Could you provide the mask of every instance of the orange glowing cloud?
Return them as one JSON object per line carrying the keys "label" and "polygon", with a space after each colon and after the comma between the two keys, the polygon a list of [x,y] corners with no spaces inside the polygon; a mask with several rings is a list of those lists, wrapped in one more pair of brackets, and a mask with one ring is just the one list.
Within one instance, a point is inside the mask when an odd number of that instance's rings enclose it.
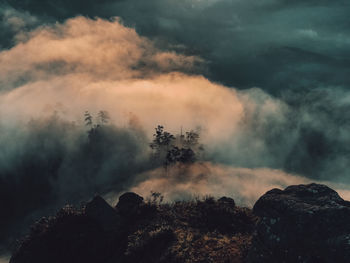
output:
{"label": "orange glowing cloud", "polygon": [[[152,41],[138,35],[134,29],[126,27],[118,19],[108,20],[78,17],[59,24],[41,27],[33,32],[23,33],[17,38],[23,40],[9,50],[0,51],[0,124],[35,118],[57,111],[61,117],[73,121],[82,122],[82,116],[86,109],[94,113],[100,110],[108,110],[114,123],[119,126],[126,126],[130,116],[136,116],[150,138],[155,126],[162,123],[170,132],[177,133],[182,126],[185,130],[201,127],[201,138],[214,155],[213,160],[218,160],[222,154],[226,163],[250,167],[281,167],[289,151],[288,147],[293,144],[293,134],[288,134],[290,142],[283,147],[275,147],[276,152],[272,154],[266,145],[265,134],[270,122],[277,126],[289,121],[284,114],[289,109],[284,103],[257,88],[241,91],[215,83],[198,74],[188,74],[204,61],[194,56],[188,56],[158,49]],[[198,195],[205,194],[233,196],[242,203],[251,204],[265,191],[272,188],[308,182],[305,178],[266,168],[248,169],[206,163],[189,167],[186,173],[189,177],[181,179],[182,171],[172,171],[178,173],[172,178],[166,178],[161,170],[156,170],[139,176],[148,178],[131,189],[144,195],[153,190],[162,191],[171,199],[188,194]]]}
{"label": "orange glowing cloud", "polygon": [[125,118],[130,112],[139,117],[147,130],[152,130],[154,126],[160,123],[177,132],[181,126],[188,129],[200,126],[208,130],[207,134],[223,132],[230,126],[229,133],[233,132],[243,112],[243,108],[235,90],[211,82],[202,76],[190,75],[178,72],[193,69],[201,60],[195,57],[162,51],[156,48],[151,41],[138,35],[134,29],[124,27],[118,19],[111,21],[99,19],[93,20],[81,17],[68,20],[66,23],[43,27],[33,32],[27,34],[27,40],[18,44],[10,50],[0,52],[0,82],[4,88],[10,90],[0,95],[0,111],[3,116],[13,116],[25,118],[38,116],[56,105],[63,105],[65,115],[75,120],[80,119],[85,110],[97,111],[103,109],[109,111],[116,122],[125,123]]}
{"label": "orange glowing cloud", "polygon": [[[166,174],[162,168],[140,175],[144,180],[131,188],[130,191],[133,191],[143,196],[149,196],[151,192],[159,192],[163,194],[166,201],[170,202],[175,200],[192,199],[199,197],[212,196],[216,198],[224,196],[233,197],[238,204],[252,207],[261,195],[274,188],[283,189],[290,185],[307,184],[312,182],[310,179],[276,169],[262,168],[253,169],[249,168],[234,167],[220,164],[215,164],[207,162],[207,163],[196,164],[186,167],[175,166],[170,168]],[[337,191],[344,199],[349,200],[350,196],[349,186],[340,184],[332,183],[328,181],[317,181],[319,183],[328,185]],[[112,202],[118,199],[111,194],[109,197]]]}
{"label": "orange glowing cloud", "polygon": [[[0,96],[0,120],[6,121],[23,120],[40,117],[45,114],[50,114],[54,111],[58,112],[62,118],[82,123],[82,115],[87,110],[94,113],[102,109],[109,112],[114,123],[121,126],[127,125],[130,113],[140,119],[140,124],[151,138],[155,126],[162,123],[171,133],[180,133],[181,126],[185,130],[200,128],[202,140],[206,142],[207,147],[229,147],[224,154],[230,158],[233,149],[237,161],[237,148],[242,155],[254,153],[269,159],[263,139],[246,136],[252,129],[247,126],[251,118],[283,119],[283,103],[258,89],[252,89],[244,92],[215,83],[198,74],[189,74],[203,61],[199,58],[158,49],[152,41],[138,35],[134,29],[126,27],[117,19],[112,20],[92,19],[78,17],[59,24],[42,27],[21,37],[26,40],[15,45],[12,49],[0,52],[0,83],[3,91]],[[241,147],[242,142],[249,144],[249,147]],[[246,158],[255,162],[256,158]]]}
{"label": "orange glowing cloud", "polygon": [[57,24],[53,26],[44,26],[32,32],[26,33],[21,33],[23,41],[19,43],[11,49],[0,53],[0,83],[13,87],[19,79],[26,81],[35,81],[63,75],[80,74],[80,77],[91,81],[98,80],[112,80],[127,79],[154,75],[160,72],[167,72],[175,70],[183,70],[193,68],[195,63],[200,62],[200,59],[192,56],[186,56],[158,50],[151,41],[138,35],[133,28],[124,27],[118,18],[111,21],[100,19],[93,20],[82,17],[78,17],[67,21],[63,24]]}

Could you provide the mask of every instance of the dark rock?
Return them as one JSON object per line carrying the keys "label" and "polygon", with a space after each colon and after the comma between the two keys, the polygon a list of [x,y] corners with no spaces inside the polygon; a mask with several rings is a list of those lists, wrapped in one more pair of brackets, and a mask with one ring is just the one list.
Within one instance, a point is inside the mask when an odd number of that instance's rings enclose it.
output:
{"label": "dark rock", "polygon": [[130,217],[138,215],[140,211],[140,207],[143,203],[143,197],[140,196],[135,193],[131,192],[127,192],[120,196],[119,199],[118,203],[116,206],[117,211],[123,216],[128,217]]}
{"label": "dark rock", "polygon": [[70,263],[82,262],[86,263],[99,262],[109,262],[114,259],[120,248],[121,232],[113,231],[111,226],[107,227],[103,226],[104,223],[110,224],[110,222],[116,218],[110,209],[114,209],[109,207],[101,197],[97,197],[87,205],[87,209],[82,210],[78,210],[68,206],[62,209],[53,217],[46,219],[39,220],[34,229],[20,244],[18,248],[13,254],[10,261],[12,263],[63,263],[61,262]]}
{"label": "dark rock", "polygon": [[55,216],[41,219],[32,227],[29,235],[20,243],[18,249],[12,254],[11,263],[48,263],[99,262],[103,263],[122,262],[222,262],[279,262],[302,262],[309,263],[348,262],[350,257],[350,202],[343,200],[335,191],[324,185],[311,184],[307,185],[290,186],[284,190],[274,189],[268,192],[257,201],[253,210],[236,206],[233,199],[226,197],[216,200],[210,197],[203,200],[176,202],[172,204],[153,204],[149,202],[143,202],[143,198],[134,193],[127,193],[121,196],[115,209],[109,206],[105,200],[97,196],[82,209],[77,209],[72,206],[67,206],[60,210]]}
{"label": "dark rock", "polygon": [[11,263],[74,263],[78,262],[89,263],[117,263],[156,262],[160,263],[195,262],[232,262],[243,263],[249,250],[256,220],[250,209],[232,206],[232,201],[229,197],[216,201],[213,197],[202,200],[177,202],[172,204],[155,204],[151,202],[143,202],[143,198],[133,193],[126,193],[120,197],[119,202],[116,209],[112,208],[101,197],[97,196],[83,207],[78,209],[72,206],[67,206],[63,208],[54,216],[43,218],[36,223],[27,237],[22,240],[11,258]]}
{"label": "dark rock", "polygon": [[220,197],[222,198],[218,199],[218,202],[221,203],[227,204],[231,206],[231,207],[235,207],[235,203],[234,199],[227,197]]}
{"label": "dark rock", "polygon": [[274,189],[266,193],[258,200],[254,206],[253,212],[260,218],[254,238],[252,248],[249,255],[249,262],[349,262],[350,254],[350,202],[344,201],[335,191],[324,185],[314,184],[287,187],[285,190]]}
{"label": "dark rock", "polygon": [[95,196],[92,201],[88,202],[85,207],[85,215],[92,219],[99,224],[99,225],[107,230],[115,229],[119,227],[120,223],[120,217],[116,211],[116,210],[111,207],[103,198],[99,196]]}

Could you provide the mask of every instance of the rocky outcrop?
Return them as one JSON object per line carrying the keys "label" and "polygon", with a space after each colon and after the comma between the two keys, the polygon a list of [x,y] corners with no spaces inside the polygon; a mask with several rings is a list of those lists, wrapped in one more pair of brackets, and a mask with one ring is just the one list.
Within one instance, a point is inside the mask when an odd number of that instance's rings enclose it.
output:
{"label": "rocky outcrop", "polygon": [[234,199],[227,197],[222,197],[218,199],[219,204],[220,203],[227,204],[232,208],[236,207],[235,206],[235,202]]}
{"label": "rocky outcrop", "polygon": [[22,240],[20,246],[13,254],[9,263],[48,263],[92,262],[107,262],[116,257],[122,248],[121,246],[126,245],[119,242],[125,235],[125,230],[121,225],[121,216],[102,198],[97,195],[94,199],[87,203],[85,207],[77,209],[71,206],[67,206],[63,208],[54,216],[47,218],[43,218],[37,222],[32,226],[30,234]]}
{"label": "rocky outcrop", "polygon": [[93,200],[87,203],[84,210],[86,216],[94,221],[103,228],[108,231],[109,230],[117,230],[117,232],[119,227],[120,227],[121,217],[117,212],[117,211],[110,206],[101,196],[95,196]]}
{"label": "rocky outcrop", "polygon": [[56,216],[42,219],[32,227],[30,235],[23,240],[11,259],[10,263],[53,263],[98,262],[102,263],[123,262],[210,262],[265,263],[298,262],[313,263],[348,262],[350,257],[350,203],[342,199],[335,191],[324,185],[312,184],[287,187],[285,190],[273,189],[262,196],[256,203],[253,210],[236,206],[233,198],[223,197],[217,200],[210,197],[200,200],[165,204],[149,201],[144,201],[142,197],[134,193],[126,193],[120,196],[118,204],[113,208],[102,198],[97,196],[83,207],[79,209],[68,206],[60,210]]}
{"label": "rocky outcrop", "polygon": [[285,190],[274,189],[263,195],[255,204],[253,210],[254,214],[260,217],[259,223],[257,225],[252,247],[249,256],[249,262],[343,262],[349,262],[350,256],[350,202],[344,201],[335,191],[324,185],[314,184],[287,187]]}
{"label": "rocky outcrop", "polygon": [[29,236],[22,241],[18,249],[13,255],[10,262],[15,263],[74,263],[79,262],[88,263],[161,262],[165,263],[178,262],[234,262],[241,263],[247,254],[255,222],[255,218],[249,209],[239,208],[234,205],[234,200],[230,198],[222,198],[218,200],[211,198],[186,202],[177,202],[173,204],[162,204],[150,201],[144,202],[142,197],[134,193],[126,193],[121,196],[115,208],[109,206],[103,198],[97,196],[84,207],[78,209],[68,206],[61,210],[56,216],[42,219],[34,225]]}
{"label": "rocky outcrop", "polygon": [[140,212],[140,207],[142,206],[143,202],[143,197],[140,196],[135,193],[131,192],[126,192],[128,193],[125,193],[119,197],[119,200],[115,208],[122,215],[126,217],[136,217]]}

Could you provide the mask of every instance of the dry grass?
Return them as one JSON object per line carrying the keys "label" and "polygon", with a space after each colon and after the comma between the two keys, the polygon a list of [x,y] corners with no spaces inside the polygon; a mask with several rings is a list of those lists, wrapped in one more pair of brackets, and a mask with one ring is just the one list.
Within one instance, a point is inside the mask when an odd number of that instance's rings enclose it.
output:
{"label": "dry grass", "polygon": [[56,216],[40,220],[32,228],[30,235],[21,242],[20,248],[17,252],[16,262],[27,262],[28,257],[35,258],[37,263],[46,262],[77,262],[83,258],[85,263],[92,262],[161,262],[165,263],[178,262],[212,262],[219,263],[232,262],[236,263],[243,262],[250,247],[256,220],[250,209],[237,207],[233,203],[220,201],[208,197],[201,200],[195,200],[170,204],[162,204],[155,199],[142,204],[132,218],[128,217],[121,217],[121,227],[116,228],[116,232],[106,231],[86,214],[84,209],[75,209],[69,206],[59,211]]}

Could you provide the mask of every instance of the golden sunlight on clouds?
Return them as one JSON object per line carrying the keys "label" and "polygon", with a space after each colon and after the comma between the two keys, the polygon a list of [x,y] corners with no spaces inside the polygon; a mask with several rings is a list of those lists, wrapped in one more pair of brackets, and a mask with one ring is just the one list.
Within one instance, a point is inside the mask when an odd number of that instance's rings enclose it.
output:
{"label": "golden sunlight on clouds", "polygon": [[[200,58],[157,49],[152,41],[138,35],[134,29],[125,27],[117,18],[111,21],[99,19],[94,20],[78,17],[61,24],[42,27],[19,38],[27,40],[19,43],[10,50],[0,52],[0,121],[27,120],[56,112],[63,118],[74,121],[82,122],[82,115],[87,110],[94,113],[100,110],[108,110],[114,123],[119,126],[126,126],[130,116],[134,116],[151,138],[155,125],[162,124],[172,133],[180,132],[180,126],[187,130],[201,127],[201,138],[205,143],[206,149],[214,148],[212,160],[217,160],[224,155],[227,164],[233,159],[238,166],[253,167],[269,166],[274,167],[281,167],[289,150],[282,149],[278,163],[272,158],[263,135],[270,132],[265,125],[267,121],[277,125],[289,121],[284,114],[288,109],[282,101],[272,97],[258,88],[241,91],[214,83],[200,75],[188,74],[203,62]],[[307,179],[275,170],[263,168],[249,169],[207,163],[194,165],[183,171],[170,170],[177,176],[165,177],[162,168],[142,175],[146,180],[131,189],[145,196],[152,190],[162,191],[171,200],[188,195],[225,195],[232,196],[240,203],[251,205],[266,191],[274,187],[284,187],[291,184],[308,183]],[[350,196],[344,185],[342,192],[344,196]]]}
{"label": "golden sunlight on clouds", "polygon": [[130,116],[135,116],[150,138],[157,124],[164,125],[167,130],[173,133],[180,133],[181,126],[185,131],[200,128],[202,140],[208,150],[214,149],[215,159],[234,160],[242,165],[251,165],[255,167],[268,164],[274,164],[262,138],[253,134],[260,127],[250,127],[251,121],[264,120],[284,121],[284,104],[259,89],[252,89],[245,91],[238,91],[210,81],[201,75],[190,74],[201,62],[200,58],[183,55],[158,49],[153,42],[138,35],[134,29],[124,27],[118,19],[111,21],[99,19],[94,20],[78,17],[64,23],[40,28],[26,36],[27,40],[19,43],[10,50],[0,52],[0,86],[3,91],[0,95],[0,124],[28,120],[57,112],[62,118],[81,123],[83,119],[83,113],[87,110],[94,114],[100,110],[107,110],[110,114],[113,122],[119,126],[127,126]]}
{"label": "golden sunlight on clouds", "polygon": [[202,197],[208,195],[216,197],[227,196],[233,197],[238,204],[243,205],[253,206],[257,199],[267,191],[276,188],[284,188],[290,185],[310,183],[310,180],[278,170],[263,168],[254,169],[233,167],[217,164],[206,163],[202,164],[196,164],[186,168],[172,167],[166,176],[164,172],[164,169],[160,168],[144,175],[148,179],[133,187],[131,190],[144,196],[148,196],[151,191],[157,191],[162,193],[167,201],[182,200],[186,197],[193,198],[197,196]]}
{"label": "golden sunlight on clouds", "polygon": [[53,26],[44,26],[32,32],[26,34],[25,41],[19,43],[11,49],[0,53],[0,84],[12,87],[18,85],[18,80],[31,82],[61,75],[81,74],[81,77],[92,80],[115,80],[142,77],[169,71],[192,68],[200,59],[195,57],[179,55],[172,52],[167,52],[156,49],[151,41],[139,36],[134,29],[123,26],[117,18],[111,21],[100,19],[93,20],[81,17],[68,20],[63,24],[57,24]]}
{"label": "golden sunlight on clouds", "polygon": [[[265,193],[270,190],[276,188],[283,189],[291,185],[308,184],[316,181],[303,177],[288,173],[278,169],[260,168],[251,169],[247,168],[235,167],[219,164],[208,163],[196,164],[189,167],[170,167],[166,174],[163,167],[139,176],[144,179],[129,190],[144,196],[149,196],[151,192],[159,192],[163,194],[166,201],[190,199],[197,197],[212,196],[216,198],[224,196],[233,197],[239,206],[240,205],[252,207],[257,200]],[[344,184],[338,184],[327,181],[317,181],[315,182],[328,185],[338,192],[340,196],[346,200],[350,200],[350,195],[349,186]],[[112,194],[111,200],[118,200]]]}
{"label": "golden sunlight on clouds", "polygon": [[203,77],[178,72],[178,70],[192,70],[201,59],[158,50],[151,41],[137,35],[134,29],[123,26],[119,20],[109,21],[99,19],[95,20],[79,17],[51,27],[43,27],[29,34],[27,41],[17,44],[14,48],[0,53],[0,82],[6,91],[0,97],[0,111],[4,119],[8,116],[20,118],[36,117],[56,105],[62,105],[65,117],[78,121],[85,110],[95,112],[101,109],[109,111],[117,124],[123,124],[130,112],[137,116],[148,131],[152,131],[154,126],[160,123],[175,131],[179,131],[181,125],[188,129],[201,126],[210,137],[215,132],[231,135],[243,113],[243,107],[235,90],[211,82]]}

